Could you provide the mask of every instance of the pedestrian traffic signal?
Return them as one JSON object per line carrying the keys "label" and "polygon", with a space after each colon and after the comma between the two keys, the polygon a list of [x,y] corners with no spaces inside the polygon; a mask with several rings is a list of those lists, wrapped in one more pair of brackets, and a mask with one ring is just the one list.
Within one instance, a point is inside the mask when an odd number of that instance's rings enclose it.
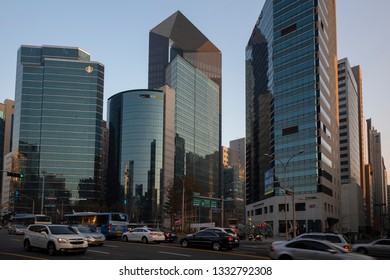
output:
{"label": "pedestrian traffic signal", "polygon": [[7,176],[21,178],[25,177],[24,176],[24,174],[12,172],[7,172]]}

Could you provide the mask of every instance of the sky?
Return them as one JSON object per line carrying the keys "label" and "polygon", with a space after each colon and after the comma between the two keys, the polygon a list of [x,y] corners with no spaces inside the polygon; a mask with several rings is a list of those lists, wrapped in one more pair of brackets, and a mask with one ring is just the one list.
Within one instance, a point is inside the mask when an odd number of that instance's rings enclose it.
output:
{"label": "sky", "polygon": [[[126,90],[147,88],[148,62],[148,45],[149,31],[172,14],[179,10],[211,41],[222,51],[222,144],[228,147],[231,140],[245,137],[245,48],[254,26],[264,4],[264,0],[195,0],[144,0],[140,1],[130,0],[69,0],[65,1],[45,0],[0,0],[0,103],[8,98],[14,100],[17,50],[22,45],[55,45],[79,47],[91,54],[91,60],[105,64],[104,119],[107,119],[106,112],[107,99],[116,93]],[[371,118],[374,126],[382,135],[382,152],[388,169],[390,166],[390,128],[387,115],[390,97],[386,84],[389,77],[390,53],[390,38],[387,31],[390,0],[337,0],[338,59],[348,57],[351,66],[361,65],[363,73],[363,97],[365,118]]]}

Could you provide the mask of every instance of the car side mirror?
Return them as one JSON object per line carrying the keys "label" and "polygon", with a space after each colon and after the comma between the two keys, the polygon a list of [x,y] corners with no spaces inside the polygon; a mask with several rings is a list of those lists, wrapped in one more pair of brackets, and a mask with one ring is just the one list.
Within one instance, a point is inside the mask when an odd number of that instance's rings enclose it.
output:
{"label": "car side mirror", "polygon": [[45,236],[46,238],[48,235],[45,231],[41,231],[41,235]]}

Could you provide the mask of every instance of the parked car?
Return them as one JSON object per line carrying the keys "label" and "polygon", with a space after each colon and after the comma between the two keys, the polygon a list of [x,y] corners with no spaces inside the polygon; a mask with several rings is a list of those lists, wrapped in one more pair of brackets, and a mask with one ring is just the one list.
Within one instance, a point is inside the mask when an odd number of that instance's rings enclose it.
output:
{"label": "parked car", "polygon": [[215,231],[227,233],[236,237],[237,237],[237,233],[231,228],[214,227],[209,227],[202,230],[203,231]]}
{"label": "parked car", "polygon": [[85,238],[87,239],[88,245],[99,245],[99,246],[103,245],[105,240],[106,240],[105,235],[101,233],[96,231],[96,230],[89,226],[73,226],[72,229],[78,234],[79,234]]}
{"label": "parked car", "polygon": [[172,231],[168,229],[164,228],[159,228],[157,229],[161,231],[161,233],[162,231],[165,237],[165,241],[168,242],[172,243],[173,242],[177,240],[178,238],[175,232]]}
{"label": "parked car", "polygon": [[39,248],[47,250],[49,255],[54,255],[58,252],[76,252],[85,253],[88,247],[88,243],[86,239],[79,234],[75,233],[71,226],[50,224],[51,225],[37,224],[29,225],[25,233],[23,244],[26,251],[29,251],[33,248]]}
{"label": "parked car", "polygon": [[287,260],[348,260],[366,260],[373,259],[371,257],[357,253],[349,252],[345,250],[339,246],[332,243],[328,241],[303,238],[298,238],[287,241],[276,241],[271,244],[269,250],[269,255],[272,259]]}
{"label": "parked car", "polygon": [[204,247],[211,248],[216,251],[220,250],[224,248],[228,250],[232,250],[234,248],[239,247],[240,243],[239,238],[235,237],[228,233],[220,231],[213,231],[203,230],[193,234],[187,235],[180,240],[180,244],[184,247]]}
{"label": "parked car", "polygon": [[351,252],[352,248],[352,246],[348,239],[348,238],[343,235],[338,233],[318,232],[312,232],[310,233],[304,233],[296,237],[297,239],[306,238],[314,239],[319,240],[325,240],[335,244],[341,247],[346,251]]}
{"label": "parked car", "polygon": [[363,254],[377,257],[381,257],[390,258],[390,239],[379,239],[370,243],[360,244],[354,244],[352,248],[353,251],[356,252]]}
{"label": "parked car", "polygon": [[21,235],[25,234],[26,229],[27,231],[27,226],[19,224],[13,224],[15,225],[10,225],[8,228],[8,233],[10,234]]}
{"label": "parked car", "polygon": [[144,243],[154,242],[158,243],[166,240],[165,239],[164,233],[159,230],[154,228],[142,227],[137,227],[139,228],[135,228],[131,231],[128,231],[122,234],[122,240],[126,242],[129,241],[136,241]]}

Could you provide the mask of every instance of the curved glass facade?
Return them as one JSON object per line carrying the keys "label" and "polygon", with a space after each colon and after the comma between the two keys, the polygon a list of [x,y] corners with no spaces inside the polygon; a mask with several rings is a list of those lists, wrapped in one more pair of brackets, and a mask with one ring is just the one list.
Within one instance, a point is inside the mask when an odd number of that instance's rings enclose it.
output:
{"label": "curved glass facade", "polygon": [[74,211],[96,211],[101,205],[102,188],[100,159],[101,153],[101,128],[103,105],[104,67],[101,63],[90,61],[89,54],[78,48],[47,46],[22,46],[18,52],[18,56],[15,101],[15,112],[13,142],[13,150],[14,166],[20,172],[25,174],[18,187],[21,194],[20,198],[15,203],[15,212],[31,212],[25,206],[31,203],[31,197],[35,202],[35,212],[42,212],[55,216]]}
{"label": "curved glass facade", "polygon": [[130,222],[151,222],[161,219],[161,197],[160,193],[163,183],[163,150],[164,128],[164,92],[157,90],[132,90],[119,93],[109,98],[108,103],[108,122],[110,131],[108,169],[108,194],[109,206],[117,211],[122,210],[129,214]]}

